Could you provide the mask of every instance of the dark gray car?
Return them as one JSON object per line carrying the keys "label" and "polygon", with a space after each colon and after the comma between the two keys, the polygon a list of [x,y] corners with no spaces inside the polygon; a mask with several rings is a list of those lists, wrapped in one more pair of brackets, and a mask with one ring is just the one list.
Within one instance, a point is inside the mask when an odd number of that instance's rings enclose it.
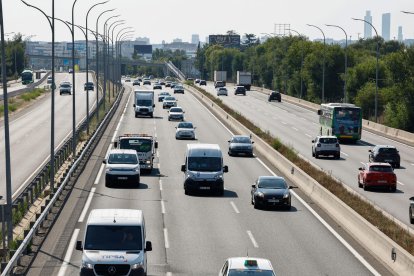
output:
{"label": "dark gray car", "polygon": [[242,155],[253,156],[253,143],[254,143],[249,136],[241,135],[235,135],[228,141],[229,143],[229,148],[228,153],[230,156],[244,154]]}

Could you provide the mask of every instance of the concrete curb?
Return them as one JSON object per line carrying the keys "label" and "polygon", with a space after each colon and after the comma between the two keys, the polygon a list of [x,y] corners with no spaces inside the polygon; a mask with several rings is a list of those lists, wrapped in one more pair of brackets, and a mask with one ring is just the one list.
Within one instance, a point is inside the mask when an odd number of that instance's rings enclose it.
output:
{"label": "concrete curb", "polygon": [[[356,240],[376,257],[385,265],[398,275],[414,275],[414,257],[371,224],[308,175],[261,139],[253,133],[252,136],[255,141],[255,149],[261,154],[270,162],[279,169],[285,178],[294,183],[314,201],[322,208]],[[251,132],[212,101],[190,86],[186,85],[186,88],[192,92],[198,100],[202,101],[210,111],[222,121],[229,125],[238,133],[243,134],[247,134]],[[391,256],[393,250],[396,255],[396,261],[391,260]]]}

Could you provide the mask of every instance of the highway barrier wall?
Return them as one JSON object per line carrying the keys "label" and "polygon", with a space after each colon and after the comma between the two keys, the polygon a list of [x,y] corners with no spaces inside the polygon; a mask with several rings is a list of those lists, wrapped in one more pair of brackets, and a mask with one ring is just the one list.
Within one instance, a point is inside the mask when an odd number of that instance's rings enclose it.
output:
{"label": "highway barrier wall", "polygon": [[[397,275],[414,275],[414,257],[357,213],[299,168],[274,149],[259,137],[253,133],[212,101],[190,86],[185,87],[200,101],[220,120],[231,129],[238,134],[246,134],[250,133],[255,142],[255,150],[263,156],[276,167],[288,181],[294,183],[316,203],[322,208],[356,240],[362,245],[373,255]],[[392,259],[395,255],[395,260]]]}

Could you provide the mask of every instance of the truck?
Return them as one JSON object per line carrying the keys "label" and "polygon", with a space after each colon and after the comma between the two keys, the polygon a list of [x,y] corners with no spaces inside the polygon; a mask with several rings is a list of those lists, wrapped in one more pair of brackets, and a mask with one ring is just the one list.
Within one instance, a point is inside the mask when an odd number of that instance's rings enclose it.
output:
{"label": "truck", "polygon": [[148,116],[153,117],[153,114],[155,106],[154,97],[154,91],[148,90],[135,90],[134,93],[135,97],[133,106],[135,110],[135,116],[136,118],[141,115],[142,116]]}
{"label": "truck", "polygon": [[224,87],[226,85],[227,77],[227,71],[214,71],[214,80],[215,88],[220,87]]}
{"label": "truck", "polygon": [[237,86],[243,86],[247,89],[246,90],[250,91],[252,79],[252,76],[250,72],[237,71]]}
{"label": "truck", "polygon": [[153,167],[156,150],[158,147],[158,143],[154,137],[150,135],[141,133],[142,134],[128,134],[120,135],[114,143],[114,148],[125,149],[132,149],[136,151],[138,155],[140,168],[141,171],[151,173]]}

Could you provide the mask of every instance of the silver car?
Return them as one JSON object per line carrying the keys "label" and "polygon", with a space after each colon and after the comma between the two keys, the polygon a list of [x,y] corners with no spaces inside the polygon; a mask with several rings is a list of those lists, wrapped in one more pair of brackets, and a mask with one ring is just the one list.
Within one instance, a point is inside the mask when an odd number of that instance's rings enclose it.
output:
{"label": "silver car", "polygon": [[184,113],[185,113],[181,107],[171,107],[169,110],[168,120],[170,121],[173,120],[177,120],[184,121]]}
{"label": "silver car", "polygon": [[336,136],[318,136],[313,140],[312,141],[312,156],[316,158],[319,158],[319,156],[332,156],[336,159],[340,159],[340,147],[339,142]]}
{"label": "silver car", "polygon": [[180,122],[176,128],[176,133],[175,138],[178,139],[195,139],[195,129],[196,129],[191,122]]}
{"label": "silver car", "polygon": [[217,89],[216,87],[217,95],[217,96],[224,95],[224,96],[228,96],[228,91],[226,87],[218,87]]}
{"label": "silver car", "polygon": [[178,106],[177,105],[177,101],[175,97],[171,96],[166,96],[163,100],[163,109],[174,107]]}

